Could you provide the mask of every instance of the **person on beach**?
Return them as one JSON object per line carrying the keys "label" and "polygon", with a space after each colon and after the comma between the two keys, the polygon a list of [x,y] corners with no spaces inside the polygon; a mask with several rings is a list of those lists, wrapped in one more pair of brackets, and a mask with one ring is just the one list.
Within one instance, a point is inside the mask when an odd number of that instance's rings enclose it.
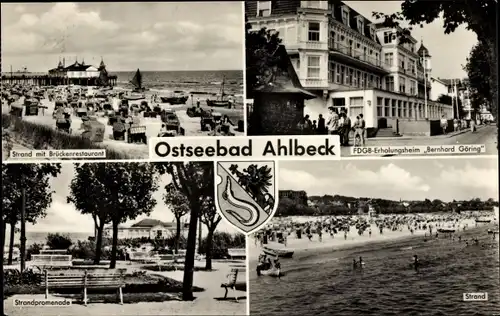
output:
{"label": "person on beach", "polygon": [[342,138],[343,140],[343,145],[345,146],[349,146],[349,136],[351,131],[352,125],[351,127],[352,123],[351,120],[347,114],[347,109],[345,109],[343,115],[344,113],[344,125]]}
{"label": "person on beach", "polygon": [[363,114],[360,114],[359,117],[360,117],[361,135],[362,146],[365,146],[366,134],[366,122],[365,122]]}
{"label": "person on beach", "polygon": [[334,107],[329,107],[329,117],[327,121],[327,124],[328,134],[333,135],[337,135],[338,133],[338,122],[339,118],[338,115],[335,110]]}

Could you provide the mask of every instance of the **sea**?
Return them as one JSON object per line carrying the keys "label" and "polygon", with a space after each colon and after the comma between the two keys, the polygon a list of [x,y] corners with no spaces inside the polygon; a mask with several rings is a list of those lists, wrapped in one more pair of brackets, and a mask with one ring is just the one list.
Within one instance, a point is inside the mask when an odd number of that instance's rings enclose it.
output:
{"label": "sea", "polygon": [[[50,232],[31,232],[27,230],[26,233],[26,246],[28,247],[35,243],[44,245],[46,242],[46,238]],[[58,234],[69,236],[71,240],[75,243],[80,240],[88,240],[88,237],[94,235],[93,232],[88,233],[86,232],[58,232]],[[19,247],[20,241],[20,234],[16,233],[14,237],[14,245]],[[6,248],[10,244],[9,240],[10,236],[7,232],[6,237],[5,244]]]}
{"label": "sea", "polygon": [[[225,94],[239,96],[243,96],[243,71],[237,70],[229,70],[227,71],[141,71],[143,86],[149,89],[153,92],[164,93],[171,93],[175,91],[182,91],[187,94],[204,94],[215,95],[220,92],[222,80],[225,78],[224,90]],[[130,83],[136,72],[134,71],[128,71],[126,72],[113,72],[109,74],[117,76],[117,86],[121,88],[134,88]]]}
{"label": "sea", "polygon": [[[496,229],[492,226],[483,226],[458,233],[464,239],[479,238],[479,245],[466,246],[464,241],[441,238],[425,242],[423,237],[413,237],[336,250],[327,249],[307,251],[294,254],[294,259],[281,259],[282,270],[286,274],[279,279],[266,276],[257,277],[255,271],[256,262],[250,262],[250,307],[251,315],[328,315],[342,316],[369,315],[424,315],[428,316],[447,315],[500,315],[500,286],[498,236],[493,240],[492,235],[487,233],[488,228]],[[463,300],[463,293],[483,293],[488,292],[488,301],[472,302]],[[352,260],[361,256],[366,264],[363,272],[353,271]],[[415,253],[419,257],[423,265],[418,272],[409,266]]]}

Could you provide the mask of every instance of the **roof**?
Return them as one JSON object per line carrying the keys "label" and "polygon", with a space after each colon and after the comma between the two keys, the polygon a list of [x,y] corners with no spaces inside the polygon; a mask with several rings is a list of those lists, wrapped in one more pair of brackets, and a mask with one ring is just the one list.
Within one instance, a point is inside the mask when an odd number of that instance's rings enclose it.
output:
{"label": "roof", "polygon": [[171,227],[172,225],[171,223],[161,222],[163,221],[152,219],[144,219],[130,226],[133,227],[153,227],[158,226]]}
{"label": "roof", "polygon": [[307,99],[312,99],[317,97],[317,96],[305,90],[302,86],[284,45],[280,45],[273,56],[279,57],[277,68],[275,74],[271,77],[267,83],[256,88],[254,91],[266,93],[293,93],[302,94]]}
{"label": "roof", "polygon": [[422,40],[420,47],[417,52],[417,54],[421,57],[431,57],[427,48],[423,45],[423,41]]}

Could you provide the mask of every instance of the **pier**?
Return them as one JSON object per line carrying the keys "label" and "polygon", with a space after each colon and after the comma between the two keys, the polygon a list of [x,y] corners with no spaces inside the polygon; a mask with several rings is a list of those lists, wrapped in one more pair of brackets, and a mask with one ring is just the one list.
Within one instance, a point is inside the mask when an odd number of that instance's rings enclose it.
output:
{"label": "pier", "polygon": [[[1,79],[1,84],[19,84],[28,85],[45,86],[68,85],[73,84],[77,85],[90,86],[98,86],[97,82],[98,78],[69,78],[66,76],[51,75],[23,74],[2,74]],[[117,82],[117,75],[108,75],[108,81],[111,86],[115,86]]]}

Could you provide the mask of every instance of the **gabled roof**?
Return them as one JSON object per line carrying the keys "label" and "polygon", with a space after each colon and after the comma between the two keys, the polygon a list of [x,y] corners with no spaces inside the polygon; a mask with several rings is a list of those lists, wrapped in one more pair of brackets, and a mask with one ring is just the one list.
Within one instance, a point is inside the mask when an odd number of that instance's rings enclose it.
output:
{"label": "gabled roof", "polygon": [[144,219],[130,226],[133,227],[153,227],[157,226],[170,227],[173,225],[170,223],[163,222],[159,220],[153,219]]}
{"label": "gabled roof", "polygon": [[302,94],[307,99],[312,99],[318,97],[304,89],[303,88],[284,45],[280,45],[274,54],[279,60],[276,71],[274,73],[267,83],[256,88],[255,92],[274,93],[295,93]]}

